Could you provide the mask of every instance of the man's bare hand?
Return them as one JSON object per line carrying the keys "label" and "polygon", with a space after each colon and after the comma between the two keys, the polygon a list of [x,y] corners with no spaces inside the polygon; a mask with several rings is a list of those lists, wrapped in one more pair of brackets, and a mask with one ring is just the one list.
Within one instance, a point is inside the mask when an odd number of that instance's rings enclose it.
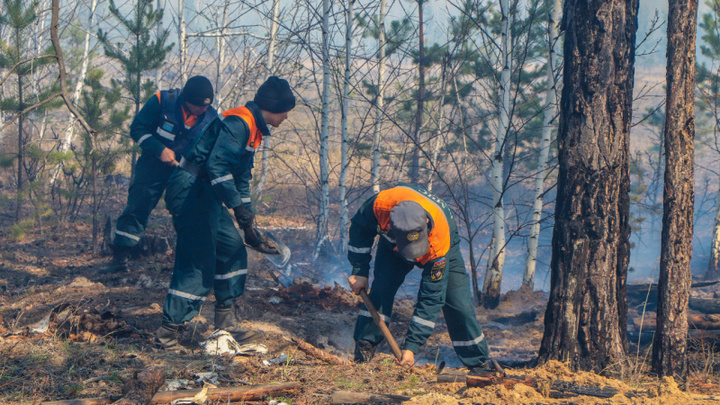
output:
{"label": "man's bare hand", "polygon": [[402,356],[400,360],[395,359],[397,363],[403,366],[413,366],[415,363],[414,354],[412,351],[408,350],[402,350]]}
{"label": "man's bare hand", "polygon": [[348,278],[349,284],[351,289],[355,295],[360,295],[360,291],[363,289],[367,290],[369,286],[367,277],[352,275]]}
{"label": "man's bare hand", "polygon": [[179,164],[176,159],[176,155],[175,155],[174,151],[168,148],[164,148],[160,155],[159,159],[164,163],[174,167],[178,165]]}

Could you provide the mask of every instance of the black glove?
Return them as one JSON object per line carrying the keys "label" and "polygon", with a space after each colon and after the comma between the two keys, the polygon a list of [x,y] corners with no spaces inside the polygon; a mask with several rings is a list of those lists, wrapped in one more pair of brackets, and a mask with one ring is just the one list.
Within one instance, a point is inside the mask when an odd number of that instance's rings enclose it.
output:
{"label": "black glove", "polygon": [[240,228],[244,230],[247,228],[252,228],[254,220],[254,215],[251,211],[247,209],[242,205],[233,208],[234,214]]}
{"label": "black glove", "polygon": [[243,229],[245,236],[245,243],[250,246],[256,248],[260,247],[263,242],[261,233],[252,227],[248,227]]}

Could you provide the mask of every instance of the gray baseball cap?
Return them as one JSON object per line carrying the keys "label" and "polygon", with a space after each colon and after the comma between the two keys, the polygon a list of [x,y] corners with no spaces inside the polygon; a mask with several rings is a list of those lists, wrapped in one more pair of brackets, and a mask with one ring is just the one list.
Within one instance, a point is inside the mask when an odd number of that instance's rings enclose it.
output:
{"label": "gray baseball cap", "polygon": [[390,212],[390,229],[395,240],[398,251],[404,258],[414,261],[428,253],[429,247],[428,228],[429,216],[427,212],[419,203],[410,200],[406,200],[398,203]]}

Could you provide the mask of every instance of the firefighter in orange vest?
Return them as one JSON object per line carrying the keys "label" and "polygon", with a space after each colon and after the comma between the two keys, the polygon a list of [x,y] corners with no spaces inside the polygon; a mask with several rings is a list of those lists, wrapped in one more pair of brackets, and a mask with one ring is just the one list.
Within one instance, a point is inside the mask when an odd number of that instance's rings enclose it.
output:
{"label": "firefighter in orange vest", "polygon": [[271,135],[268,126],[277,128],[288,117],[288,113],[295,105],[295,98],[287,81],[272,75],[259,88],[253,100],[242,106],[225,111],[208,124],[193,147],[184,156],[171,177],[166,193],[166,204],[172,215],[177,234],[177,244],[174,270],[163,311],[162,325],[156,332],[157,340],[167,349],[178,350],[177,334],[179,326],[195,316],[212,289],[215,296],[215,328],[229,331],[239,343],[250,342],[256,335],[251,331],[239,328],[234,303],[236,298],[243,294],[247,273],[247,252],[240,234],[235,227],[231,215],[225,207],[233,210],[234,216],[244,232],[244,242],[253,247],[263,246],[262,236],[253,229],[254,219],[249,183],[251,179],[255,153],[265,136]]}
{"label": "firefighter in orange vest", "polygon": [[[409,272],[416,266],[423,269],[416,307],[402,346],[402,365],[412,365],[415,361],[415,354],[432,333],[441,310],[444,314],[453,347],[463,364],[471,369],[488,369],[488,346],[477,320],[471,298],[469,278],[460,249],[460,240],[453,214],[444,202],[421,188],[402,183],[396,187],[385,190],[365,201],[351,221],[348,257],[353,269],[348,284],[357,295],[363,289],[367,289],[372,249],[376,236],[380,234],[373,273],[374,279],[368,295],[385,321],[390,321],[395,294]],[[365,362],[373,358],[376,346],[384,339],[364,305],[359,314],[355,329],[355,362]]]}

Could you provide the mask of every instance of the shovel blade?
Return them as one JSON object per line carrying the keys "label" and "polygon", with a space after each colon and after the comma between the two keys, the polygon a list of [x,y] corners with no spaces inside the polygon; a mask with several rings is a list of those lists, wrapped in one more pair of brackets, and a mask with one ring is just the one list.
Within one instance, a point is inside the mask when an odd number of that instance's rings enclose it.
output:
{"label": "shovel blade", "polygon": [[291,252],[287,245],[286,245],[276,237],[272,233],[268,231],[263,231],[265,237],[272,241],[272,244],[276,245],[279,254],[264,254],[265,257],[278,268],[281,269],[285,267],[289,262],[291,256]]}

